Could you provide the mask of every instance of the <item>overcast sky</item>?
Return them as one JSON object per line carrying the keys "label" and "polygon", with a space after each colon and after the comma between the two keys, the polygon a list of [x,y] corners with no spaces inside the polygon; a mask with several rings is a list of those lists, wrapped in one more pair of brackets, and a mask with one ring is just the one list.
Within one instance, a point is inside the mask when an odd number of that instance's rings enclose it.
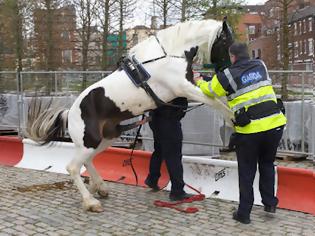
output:
{"label": "overcast sky", "polygon": [[[145,24],[146,25],[150,25],[150,15],[152,14],[149,14],[148,10],[152,4],[152,0],[137,0],[137,5],[138,5],[134,15],[136,16],[128,23],[127,24],[127,28],[130,27],[137,25],[141,25]],[[246,0],[246,1],[248,5],[252,5],[259,4],[259,5],[263,4],[268,0]]]}

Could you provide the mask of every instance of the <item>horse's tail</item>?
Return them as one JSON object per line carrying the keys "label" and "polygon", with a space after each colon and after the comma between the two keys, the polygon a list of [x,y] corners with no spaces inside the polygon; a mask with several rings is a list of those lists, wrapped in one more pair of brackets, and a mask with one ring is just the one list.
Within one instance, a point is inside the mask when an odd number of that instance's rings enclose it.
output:
{"label": "horse's tail", "polygon": [[65,133],[67,126],[68,118],[68,114],[69,110],[64,108],[56,107],[52,106],[52,98],[47,105],[43,105],[42,101],[36,98],[32,99],[28,109],[28,118],[26,126],[26,136],[34,141],[39,143],[43,145],[47,144],[52,141],[60,141],[65,139]]}

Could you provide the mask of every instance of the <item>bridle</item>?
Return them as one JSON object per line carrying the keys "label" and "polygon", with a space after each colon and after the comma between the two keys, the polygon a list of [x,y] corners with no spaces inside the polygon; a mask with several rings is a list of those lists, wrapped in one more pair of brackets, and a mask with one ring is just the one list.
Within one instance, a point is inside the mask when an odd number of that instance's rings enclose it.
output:
{"label": "bridle", "polygon": [[169,57],[177,58],[181,58],[185,59],[185,57],[184,56],[168,55],[165,49],[158,38],[156,34],[154,34],[154,36],[157,42],[161,48],[164,54],[163,56],[156,58],[152,59],[142,62],[142,64],[145,64],[157,61],[164,58]]}

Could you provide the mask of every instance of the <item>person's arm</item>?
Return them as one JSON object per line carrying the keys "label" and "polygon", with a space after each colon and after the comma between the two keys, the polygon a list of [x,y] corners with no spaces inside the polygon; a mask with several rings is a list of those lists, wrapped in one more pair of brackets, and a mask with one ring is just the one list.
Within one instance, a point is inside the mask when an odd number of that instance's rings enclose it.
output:
{"label": "person's arm", "polygon": [[216,96],[217,97],[219,97],[226,96],[227,92],[225,91],[220,83],[216,74],[215,74],[212,79],[211,81],[207,82],[203,80],[201,76],[197,77],[194,78],[195,84],[200,88],[203,93],[212,98]]}

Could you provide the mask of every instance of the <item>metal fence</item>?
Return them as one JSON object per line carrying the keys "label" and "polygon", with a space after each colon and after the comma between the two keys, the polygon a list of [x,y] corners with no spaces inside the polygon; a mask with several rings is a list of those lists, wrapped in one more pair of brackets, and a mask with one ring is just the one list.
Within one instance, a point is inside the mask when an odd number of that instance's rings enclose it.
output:
{"label": "metal fence", "polygon": [[[55,97],[64,98],[68,101],[69,105],[82,90],[83,79],[87,86],[107,76],[111,71],[69,71],[37,72],[24,72],[18,73],[10,71],[2,71],[0,74],[0,129],[15,129],[22,137],[24,125],[26,120],[27,106],[29,99],[35,95],[45,98]],[[288,125],[283,137],[280,147],[284,151],[300,154],[304,154],[314,157],[315,149],[315,72],[311,71],[269,71],[276,92],[278,97],[285,91],[290,102],[285,103],[288,110]],[[212,140],[198,140],[198,144],[193,140],[186,140],[183,142],[203,146],[210,146],[218,148],[227,145],[228,135],[224,132],[220,140],[215,142]],[[10,115],[10,119],[14,121],[12,124],[8,125],[4,122],[5,114],[12,107],[15,102],[16,106],[15,111]],[[10,104],[3,101],[3,96],[11,96],[12,100]],[[295,132],[296,140],[292,140],[288,137],[292,136],[292,132]],[[286,89],[283,89],[283,79],[287,80]],[[211,127],[213,129],[216,123],[212,120]],[[208,71],[201,71],[201,73],[208,74],[212,73]],[[148,141],[151,137],[142,137]],[[127,135],[132,138],[132,132]],[[197,108],[194,112],[200,112]],[[219,135],[217,130],[215,135]]]}

